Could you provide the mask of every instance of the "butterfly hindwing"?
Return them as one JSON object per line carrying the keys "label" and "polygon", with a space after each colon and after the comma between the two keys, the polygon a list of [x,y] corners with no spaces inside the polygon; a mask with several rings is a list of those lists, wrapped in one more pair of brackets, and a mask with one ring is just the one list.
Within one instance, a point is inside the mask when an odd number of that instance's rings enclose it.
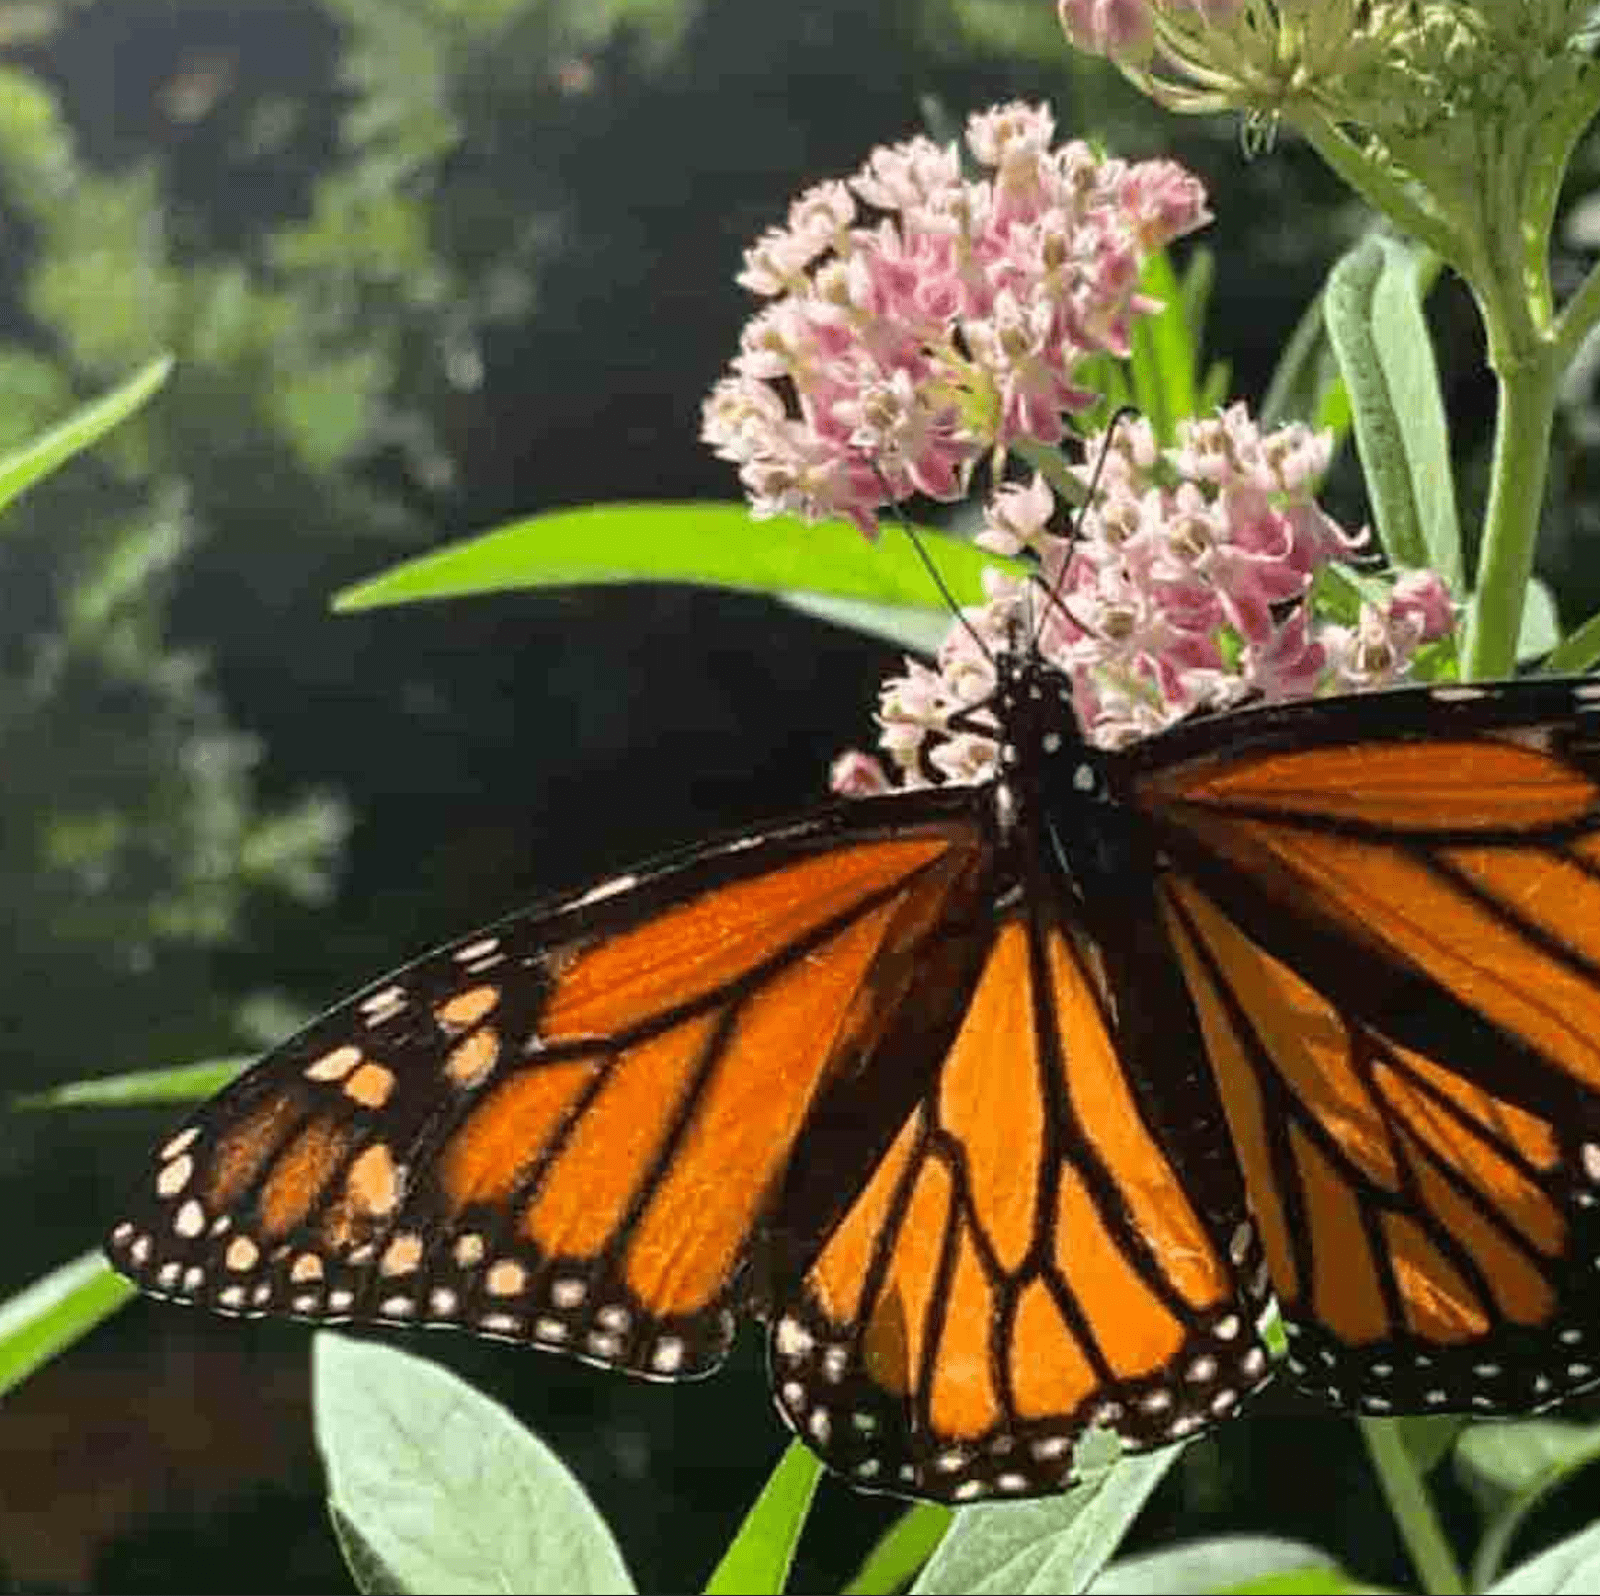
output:
{"label": "butterfly hindwing", "polygon": [[665,1378],[703,1373],[722,1361],[750,1286],[746,1266],[801,1129],[836,1077],[863,1069],[882,1032],[872,993],[885,984],[900,988],[941,927],[972,921],[991,855],[969,794],[947,792],[836,808],[760,836],[705,848],[670,867],[620,879],[553,908],[516,917],[417,961],[327,1014],[208,1103],[164,1144],[142,1193],[109,1242],[115,1263],[150,1291],[235,1313],[457,1325]]}
{"label": "butterfly hindwing", "polygon": [[1142,797],[1170,853],[1163,909],[1199,1013],[1291,1336],[1291,1367],[1301,1382],[1337,1403],[1371,1411],[1525,1411],[1600,1380],[1600,876],[1600,762],[1595,758],[1594,699],[1583,685],[1532,683],[1438,694],[1417,691],[1236,716],[1228,744],[1197,731],[1148,765]]}
{"label": "butterfly hindwing", "polygon": [[1241,1194],[1220,1205],[1195,1200],[1118,1044],[1130,1036],[1110,1007],[1137,997],[1107,989],[1100,948],[1043,903],[1000,920],[962,1022],[928,1090],[771,1329],[769,1352],[780,1410],[815,1449],[857,1485],[959,1502],[991,1495],[1023,1497],[1063,1488],[1073,1475],[1077,1442],[1096,1424],[1134,1448],[1168,1443],[1229,1415],[1269,1371],[1256,1326],[1268,1288]]}

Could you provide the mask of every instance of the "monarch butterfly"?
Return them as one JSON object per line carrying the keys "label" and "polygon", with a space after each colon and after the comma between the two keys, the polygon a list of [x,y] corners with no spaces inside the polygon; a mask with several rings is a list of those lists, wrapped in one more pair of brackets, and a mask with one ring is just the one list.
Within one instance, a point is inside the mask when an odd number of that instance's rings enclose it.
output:
{"label": "monarch butterfly", "polygon": [[234,1314],[456,1325],[662,1380],[707,1374],[725,1358],[741,1313],[764,1319],[778,1410],[824,1461],[859,1486],[954,1502],[1054,1492],[1070,1480],[1076,1441],[1096,1424],[1136,1449],[1164,1444],[1228,1417],[1271,1372],[1261,1321],[1275,1297],[1288,1332],[1290,1377],[1339,1406],[1369,1413],[1526,1410],[1600,1381],[1600,683],[1582,680],[1423,688],[1233,710],[1107,753],[1084,742],[1056,667],[1021,649],[996,660],[1001,762],[991,782],[850,800],[688,852],[490,926],[374,983],[267,1056],[171,1135],[108,1249],[115,1265],[147,1290]]}

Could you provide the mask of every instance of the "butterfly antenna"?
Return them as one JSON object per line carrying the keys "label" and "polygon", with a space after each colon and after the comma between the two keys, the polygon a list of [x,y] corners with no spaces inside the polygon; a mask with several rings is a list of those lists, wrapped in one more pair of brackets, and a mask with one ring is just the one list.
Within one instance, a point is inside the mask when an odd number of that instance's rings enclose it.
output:
{"label": "butterfly antenna", "polygon": [[900,509],[886,478],[874,460],[871,467],[885,495],[890,513],[905,534],[951,613],[971,638],[983,656],[992,666],[995,662],[993,654],[958,604],[917,532]]}
{"label": "butterfly antenna", "polygon": [[[1095,498],[1118,425],[1127,419],[1137,419],[1139,412],[1134,405],[1123,405],[1118,407],[1109,420],[1082,505],[1072,515],[1068,532],[1069,541],[1076,539],[1082,517]],[[1069,561],[1065,560],[1053,585],[1047,586],[1036,576],[1029,585],[1030,589],[1036,585],[1044,590],[1046,602],[1042,607],[1037,628],[1031,635],[1031,648],[1036,652],[1048,611],[1054,606],[1076,624],[1080,624],[1067,608],[1061,595],[1069,570]]]}

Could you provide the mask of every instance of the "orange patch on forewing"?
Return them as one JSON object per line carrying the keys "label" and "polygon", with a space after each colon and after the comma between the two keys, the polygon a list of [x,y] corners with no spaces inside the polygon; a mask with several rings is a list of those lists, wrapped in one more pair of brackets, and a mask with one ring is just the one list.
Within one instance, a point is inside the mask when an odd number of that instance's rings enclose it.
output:
{"label": "orange patch on forewing", "polygon": [[[1060,1274],[1082,1310],[1107,1361],[1121,1378],[1130,1379],[1150,1374],[1172,1360],[1184,1341],[1184,1327],[1130,1263],[1126,1247],[1113,1237],[1081,1178],[1070,1168],[1062,1172],[1055,1231],[1055,1257]],[[1213,1276],[1212,1299],[1227,1297],[1226,1282]],[[1170,1274],[1169,1260],[1158,1253],[1158,1267]]]}
{"label": "orange patch on forewing", "polygon": [[1020,1291],[1008,1353],[1013,1394],[1018,1417],[1024,1420],[1068,1415],[1076,1411],[1096,1389],[1096,1377],[1084,1351],[1042,1282],[1035,1279]]}
{"label": "orange patch on forewing", "polygon": [[1016,1269],[1033,1241],[1044,1134],[1044,1114],[1026,931],[1013,920],[1000,929],[959,1032],[940,1073],[937,1121],[963,1145],[976,1221],[1007,1269]]}
{"label": "orange patch on forewing", "polygon": [[1353,1066],[1350,1035],[1332,1005],[1284,964],[1262,952],[1199,891],[1183,883],[1176,888],[1277,1074],[1322,1124],[1369,1181],[1389,1191],[1398,1190],[1399,1172],[1379,1106]]}
{"label": "orange patch on forewing", "polygon": [[1519,1324],[1538,1325],[1547,1322],[1556,1310],[1555,1292],[1545,1274],[1425,1161],[1417,1159],[1417,1178],[1423,1200],[1439,1221],[1472,1258],[1486,1278],[1501,1315]]}
{"label": "orange patch on forewing", "polygon": [[745,881],[717,886],[680,907],[660,912],[638,929],[620,933],[579,952],[561,975],[539,1021],[540,1035],[548,1042],[566,1037],[616,1034],[667,1010],[723,988],[838,916],[852,911],[877,892],[890,891],[955,846],[944,835],[839,848]]}
{"label": "orange patch on forewing", "polygon": [[626,1253],[625,1276],[631,1289],[657,1313],[697,1311],[722,1291],[765,1201],[784,1168],[797,1135],[838,1046],[845,1017],[895,912],[892,900],[847,925],[814,953],[771,977],[738,1015],[732,1040],[710,1078],[670,1166],[640,1218]]}
{"label": "orange patch on forewing", "polygon": [[714,1013],[694,1019],[626,1050],[609,1065],[606,1080],[539,1181],[521,1220],[521,1230],[548,1255],[591,1255],[611,1238],[662,1145],[719,1018]]}
{"label": "orange patch on forewing", "polygon": [[823,1313],[838,1327],[854,1324],[861,1310],[861,1298],[875,1249],[920,1130],[921,1114],[910,1117],[859,1196],[827,1242],[807,1278]]}
{"label": "orange patch on forewing", "polygon": [[993,1428],[1002,1420],[992,1355],[996,1310],[994,1294],[970,1236],[964,1229],[957,1251],[946,1304],[939,1317],[937,1348],[929,1400],[931,1427],[941,1438],[971,1439]]}
{"label": "orange patch on forewing", "polygon": [[1354,941],[1417,968],[1500,1029],[1518,1036],[1580,1082],[1600,1089],[1600,984],[1566,966],[1450,883],[1440,879],[1399,850],[1347,837],[1293,831],[1257,822],[1231,822],[1225,830],[1240,833],[1260,857],[1249,865],[1282,892],[1301,899],[1308,912],[1338,923]]}
{"label": "orange patch on forewing", "polygon": [[1478,1297],[1461,1274],[1439,1252],[1416,1221],[1405,1215],[1387,1214],[1383,1216],[1383,1230],[1400,1293],[1406,1328],[1414,1335],[1426,1341],[1449,1344],[1470,1340],[1486,1333],[1491,1323]]}
{"label": "orange patch on forewing", "polygon": [[473,1032],[453,1048],[447,1056],[444,1066],[444,1073],[456,1087],[469,1089],[481,1083],[493,1067],[499,1054],[500,1040],[494,1027],[485,1026]]}
{"label": "orange patch on forewing", "polygon": [[1479,1088],[1456,1073],[1411,1050],[1389,1042],[1389,1048],[1409,1071],[1419,1075],[1441,1094],[1446,1096],[1494,1137],[1508,1143],[1536,1168],[1551,1170],[1560,1160],[1560,1148],[1552,1126],[1546,1121]]}
{"label": "orange patch on forewing", "polygon": [[231,1207],[256,1178],[269,1159],[277,1152],[286,1134],[302,1118],[303,1106],[289,1096],[280,1094],[252,1112],[236,1126],[220,1134],[206,1178],[205,1207],[209,1210],[224,1210]]}
{"label": "orange patch on forewing", "polygon": [[[1164,817],[1182,822],[1183,816],[1168,810],[1183,801],[1342,819],[1378,826],[1425,831],[1444,825],[1457,829],[1541,828],[1577,820],[1592,812],[1600,794],[1591,780],[1575,768],[1537,749],[1487,738],[1384,743],[1374,741],[1261,755],[1229,754],[1192,761],[1146,779],[1140,786],[1143,800],[1161,808]],[[1213,819],[1201,820],[1209,833]]]}
{"label": "orange patch on forewing", "polygon": [[1219,1303],[1232,1295],[1225,1269],[1172,1168],[1142,1120],[1098,1005],[1060,932],[1054,932],[1049,941],[1050,976],[1060,1032],[1064,1083],[1075,1119],[1109,1171],[1134,1228],[1145,1239],[1164,1276],[1192,1307],[1201,1308]]}
{"label": "orange patch on forewing", "polygon": [[258,1203],[260,1230],[264,1240],[275,1241],[301,1222],[318,1200],[344,1156],[351,1140],[348,1129],[324,1118],[306,1126],[275,1163],[261,1191]]}
{"label": "orange patch on forewing", "polygon": [[1452,1115],[1387,1067],[1379,1065],[1374,1076],[1418,1142],[1436,1158],[1453,1168],[1482,1194],[1490,1206],[1546,1255],[1557,1256],[1566,1245],[1567,1231],[1563,1216],[1549,1196],[1483,1137],[1462,1126]]}
{"label": "orange patch on forewing", "polygon": [[[1286,1303],[1297,1301],[1301,1288],[1284,1207],[1272,1163],[1264,1107],[1258,1082],[1231,1015],[1183,918],[1167,903],[1163,913],[1195,1005],[1209,1061],[1214,1072],[1276,1290]],[[1183,883],[1171,882],[1166,890],[1192,914],[1205,905],[1198,893]]]}
{"label": "orange patch on forewing", "polygon": [[437,1166],[440,1190],[456,1209],[473,1202],[494,1203],[510,1194],[524,1170],[534,1161],[601,1066],[595,1059],[533,1067],[505,1081],[478,1102],[445,1144]]}
{"label": "orange patch on forewing", "polygon": [[466,1030],[478,1024],[500,1001],[501,992],[499,987],[491,984],[482,984],[459,993],[434,1008],[434,1017],[441,1026],[454,1031]]}
{"label": "orange patch on forewing", "polygon": [[919,1376],[928,1315],[950,1211],[952,1185],[948,1172],[937,1161],[927,1160],[919,1171],[883,1284],[871,1308],[863,1340],[863,1364],[874,1382],[891,1395],[907,1395]]}
{"label": "orange patch on forewing", "polygon": [[1311,1301],[1316,1316],[1347,1346],[1379,1340],[1393,1332],[1378,1273],[1364,1227],[1358,1200],[1343,1176],[1298,1125],[1290,1129],[1290,1147],[1305,1200],[1305,1213],[1313,1274]]}

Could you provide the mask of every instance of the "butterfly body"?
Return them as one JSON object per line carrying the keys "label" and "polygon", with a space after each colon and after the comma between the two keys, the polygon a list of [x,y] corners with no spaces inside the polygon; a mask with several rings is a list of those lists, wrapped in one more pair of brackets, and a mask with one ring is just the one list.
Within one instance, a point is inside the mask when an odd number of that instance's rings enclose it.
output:
{"label": "butterfly body", "polygon": [[1600,1380],[1600,770],[1592,683],[1397,692],[1236,712],[1108,752],[1086,744],[1057,671],[1021,653],[998,660],[993,780],[833,804],[520,914],[414,962],[313,1022],[176,1131],[108,1244],[113,1262],[147,1289],[232,1313],[455,1325],[661,1379],[705,1374],[723,1359],[742,1313],[764,1318],[779,1411],[826,1461],[860,1486],[953,1501],[1040,1494],[1070,1480],[1076,1443],[1096,1425],[1135,1447],[1165,1444],[1231,1415],[1270,1372],[1258,1325],[1275,1296],[1291,1335],[1290,1375],[1358,1411],[1523,1411]]}

